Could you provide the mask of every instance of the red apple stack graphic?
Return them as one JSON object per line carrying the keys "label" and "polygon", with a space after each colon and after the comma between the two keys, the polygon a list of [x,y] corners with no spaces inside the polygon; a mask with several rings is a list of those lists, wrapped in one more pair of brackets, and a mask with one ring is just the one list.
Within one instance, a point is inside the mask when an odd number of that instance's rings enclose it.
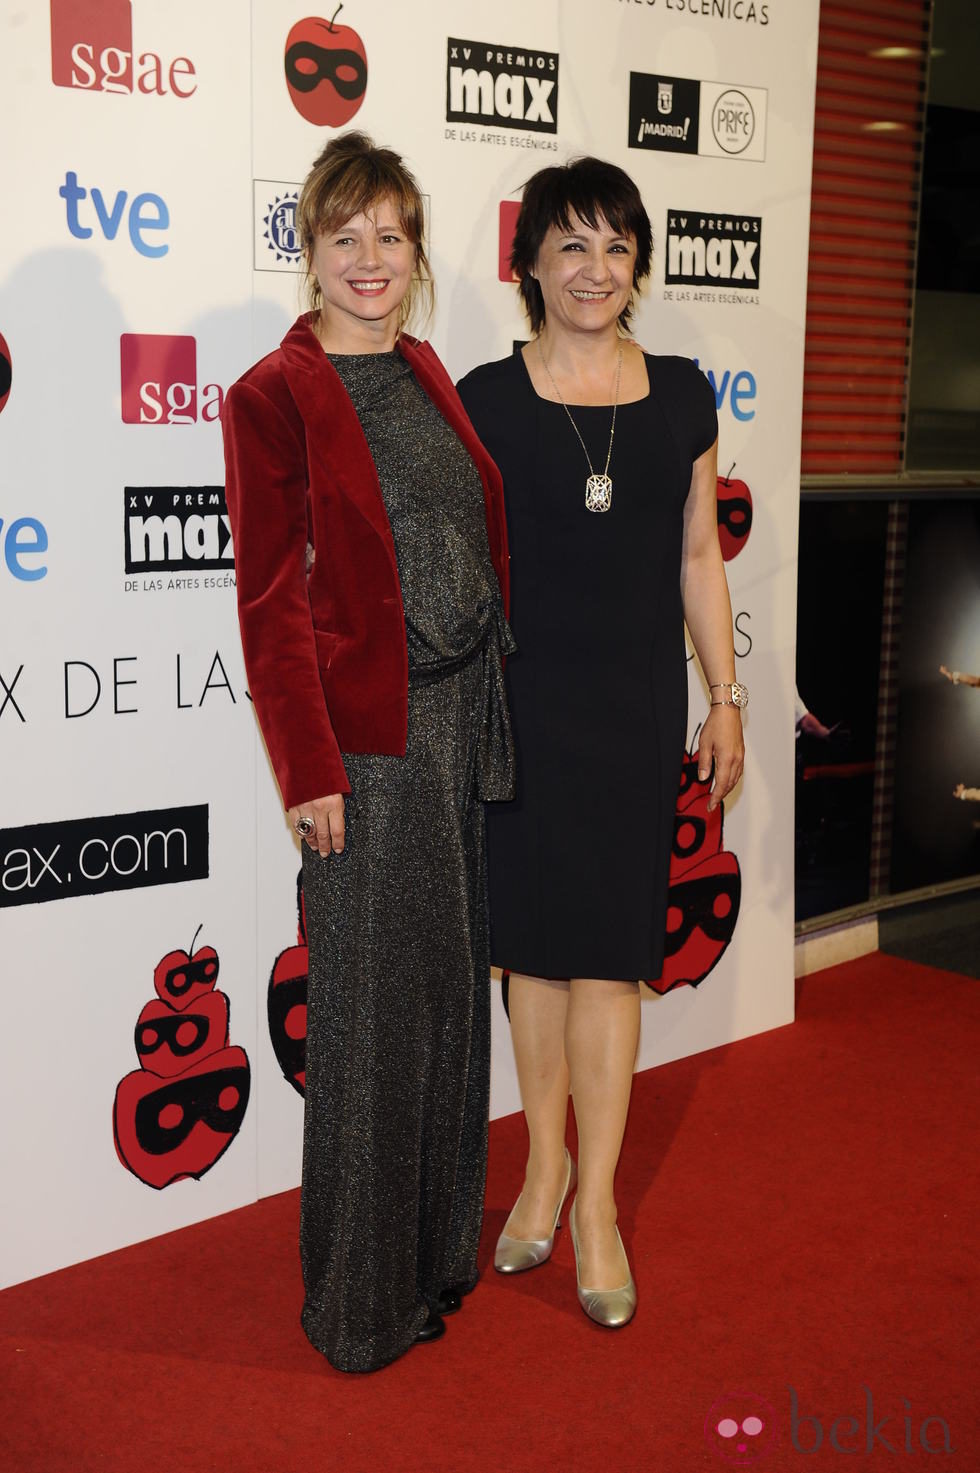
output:
{"label": "red apple stack graphic", "polygon": [[361,106],[367,86],[367,62],[364,44],[357,32],[350,27],[335,24],[337,14],[344,7],[340,4],[329,21],[319,17],[307,17],[293,25],[287,36],[284,60],[287,88],[293,105],[304,119],[318,126],[340,127],[349,122]]}
{"label": "red apple stack graphic", "polygon": [[250,1089],[250,1065],[243,1048],[228,1045],[229,1007],[227,995],[214,989],[219,969],[219,957],[210,945],[194,951],[200,926],[189,949],[169,952],[155,967],[154,982],[157,996],[142,1009],[135,1028],[135,1047],[141,1067],[124,1077],[117,1087],[113,1111],[113,1129],[117,1153],[123,1165],[148,1186],[161,1189],[186,1176],[199,1179],[215,1164],[237,1134],[246,1111]]}
{"label": "red apple stack graphic", "polygon": [[724,561],[730,561],[741,551],[747,541],[752,526],[753,508],[751,493],[745,481],[740,479],[732,479],[731,472],[735,469],[734,462],[728,474],[717,478],[717,513],[720,544]]}
{"label": "red apple stack graphic", "polygon": [[670,861],[665,954],[662,976],[647,985],[662,994],[681,984],[698,985],[716,965],[732,938],[739,911],[741,878],[737,857],[723,849],[723,803],[707,813],[711,781],[699,782],[697,757],[684,754]]}
{"label": "red apple stack graphic", "polygon": [[301,870],[297,884],[298,925],[297,930],[297,944],[286,949],[276,958],[270,978],[267,999],[268,1024],[272,1046],[285,1078],[302,1096],[305,1092],[305,1057],[307,1014],[307,995],[309,960]]}

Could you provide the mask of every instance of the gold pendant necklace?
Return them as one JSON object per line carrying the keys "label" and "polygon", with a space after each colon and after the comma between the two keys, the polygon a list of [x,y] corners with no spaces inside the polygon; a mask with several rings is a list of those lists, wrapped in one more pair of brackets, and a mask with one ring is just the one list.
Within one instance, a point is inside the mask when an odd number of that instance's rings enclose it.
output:
{"label": "gold pendant necklace", "polygon": [[612,452],[620,386],[623,349],[621,344],[618,353],[611,429],[605,466],[602,473],[596,473],[583,438],[555,381],[538,339],[537,341],[539,355],[558,400],[564,409],[583,449],[590,473],[586,483],[585,506],[588,511],[600,513],[610,511],[612,502],[612,481],[608,473]]}

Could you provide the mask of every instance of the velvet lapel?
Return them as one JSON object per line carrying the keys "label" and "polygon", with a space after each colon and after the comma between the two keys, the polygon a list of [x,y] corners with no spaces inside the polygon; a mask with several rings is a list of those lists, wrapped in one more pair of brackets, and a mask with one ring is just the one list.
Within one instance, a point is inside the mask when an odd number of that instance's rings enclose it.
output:
{"label": "velvet lapel", "polygon": [[308,325],[308,316],[302,316],[282,339],[283,370],[287,385],[305,426],[309,450],[319,463],[319,475],[310,467],[311,485],[325,476],[327,487],[338,489],[351,500],[382,537],[394,558],[392,534],[373,458],[356,412],[339,376]]}

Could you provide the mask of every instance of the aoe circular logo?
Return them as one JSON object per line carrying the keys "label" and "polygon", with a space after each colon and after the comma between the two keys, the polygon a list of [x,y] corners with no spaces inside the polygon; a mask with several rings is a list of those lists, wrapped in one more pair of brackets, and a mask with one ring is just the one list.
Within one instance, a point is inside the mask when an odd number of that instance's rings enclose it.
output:
{"label": "aoe circular logo", "polygon": [[12,381],[12,369],[10,351],[4,338],[0,334],[0,413],[5,406],[8,399]]}
{"label": "aoe circular logo", "polygon": [[754,110],[747,96],[737,89],[728,89],[717,98],[711,113],[712,130],[717,143],[727,154],[741,154],[751,144],[755,131],[756,123]]}
{"label": "aoe circular logo", "polygon": [[296,221],[296,213],[298,202],[298,192],[294,190],[275,196],[262,220],[266,227],[264,235],[277,262],[285,260],[291,263],[298,263],[302,253],[301,241]]}
{"label": "aoe circular logo", "polygon": [[367,60],[363,41],[352,27],[335,25],[336,16],[342,8],[341,3],[329,21],[316,17],[308,17],[296,23],[287,35],[284,60],[286,83],[293,104],[304,119],[318,126],[338,127],[347,123],[361,107],[367,84]]}

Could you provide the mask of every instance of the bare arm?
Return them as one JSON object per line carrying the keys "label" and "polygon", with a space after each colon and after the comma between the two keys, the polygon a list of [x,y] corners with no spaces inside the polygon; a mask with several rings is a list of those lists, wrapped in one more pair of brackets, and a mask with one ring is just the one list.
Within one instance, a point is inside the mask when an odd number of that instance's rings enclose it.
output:
{"label": "bare arm", "polygon": [[945,665],[941,664],[939,668],[940,672],[953,684],[964,684],[980,688],[980,676],[966,673],[955,670],[949,670]]}
{"label": "bare arm", "polygon": [[[684,615],[701,666],[709,685],[734,681],[735,671],[731,606],[717,530],[717,442],[696,460],[686,503],[681,573],[681,591]],[[699,745],[699,776],[705,781],[714,760],[716,774],[708,806],[711,811],[732,790],[743,772],[744,754],[741,714],[736,706],[714,705],[701,730]]]}

